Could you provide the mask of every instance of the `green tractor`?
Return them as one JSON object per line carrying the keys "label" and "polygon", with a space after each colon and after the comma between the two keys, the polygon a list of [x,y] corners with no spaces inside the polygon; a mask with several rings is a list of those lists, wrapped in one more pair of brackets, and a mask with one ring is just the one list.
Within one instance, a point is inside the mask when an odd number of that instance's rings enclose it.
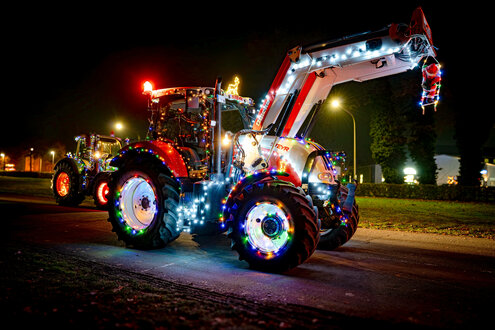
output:
{"label": "green tractor", "polygon": [[69,153],[62,159],[55,164],[51,185],[53,194],[57,204],[67,206],[77,206],[84,200],[86,196],[92,196],[95,204],[98,209],[106,209],[108,202],[107,196],[109,191],[108,187],[109,173],[116,170],[108,164],[112,158],[122,147],[122,141],[117,137],[94,134],[84,134],[74,138],[77,143],[76,150],[74,154]]}

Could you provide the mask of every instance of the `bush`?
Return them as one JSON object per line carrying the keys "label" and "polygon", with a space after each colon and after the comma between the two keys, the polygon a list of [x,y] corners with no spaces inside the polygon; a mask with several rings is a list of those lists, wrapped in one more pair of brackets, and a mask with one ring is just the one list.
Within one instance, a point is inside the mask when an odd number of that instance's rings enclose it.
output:
{"label": "bush", "polygon": [[442,186],[422,184],[424,185],[394,184],[388,184],[384,183],[380,184],[366,183],[357,185],[356,196],[371,197],[380,197],[399,198],[414,199],[437,200],[467,201],[484,202],[495,202],[495,187],[474,187],[454,185],[440,185]]}

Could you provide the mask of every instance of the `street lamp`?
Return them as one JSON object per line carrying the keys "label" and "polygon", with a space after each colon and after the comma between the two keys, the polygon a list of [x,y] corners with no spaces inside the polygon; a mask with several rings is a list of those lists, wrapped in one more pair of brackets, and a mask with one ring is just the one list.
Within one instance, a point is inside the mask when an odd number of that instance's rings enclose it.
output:
{"label": "street lamp", "polygon": [[[135,132],[133,133],[136,134],[138,140],[140,140],[140,134],[131,127],[124,127],[124,126],[121,122],[117,122],[116,124],[115,122],[115,128],[117,131],[122,131],[124,130],[128,132],[127,134],[130,134],[131,132]],[[121,136],[124,137],[123,133],[121,132],[119,133],[123,135]]]}
{"label": "street lamp", "polygon": [[357,167],[356,166],[357,162],[356,161],[356,126],[355,119],[351,112],[348,111],[348,110],[341,106],[341,102],[337,99],[333,99],[331,102],[331,107],[335,109],[340,109],[349,114],[351,117],[353,121],[353,174],[354,180],[357,180],[357,176],[356,171]]}
{"label": "street lamp", "polygon": [[1,153],[0,156],[2,159],[3,167],[3,171],[5,171],[5,154],[3,153]]}
{"label": "street lamp", "polygon": [[30,148],[30,172],[34,171],[32,170],[33,166],[32,167],[33,163],[32,165],[33,160],[32,157],[33,159],[33,154],[34,148]]}
{"label": "street lamp", "polygon": [[54,159],[55,151],[51,150],[53,151],[50,151],[50,153],[52,156],[52,168],[54,165]]}

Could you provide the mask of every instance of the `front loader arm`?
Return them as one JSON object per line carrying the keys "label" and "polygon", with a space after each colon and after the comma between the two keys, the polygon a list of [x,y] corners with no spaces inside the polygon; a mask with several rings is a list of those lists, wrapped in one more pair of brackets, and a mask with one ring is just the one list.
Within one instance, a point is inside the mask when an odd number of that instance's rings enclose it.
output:
{"label": "front loader arm", "polygon": [[314,105],[325,100],[334,85],[350,81],[364,81],[392,75],[404,72],[413,68],[424,58],[430,56],[436,56],[432,43],[431,31],[420,7],[414,11],[410,25],[393,24],[379,31],[361,33],[331,41],[303,47],[295,47],[288,52],[262,104],[253,126],[254,131],[266,128],[271,123],[276,123],[273,132],[278,132],[277,136],[295,137],[298,133]]}

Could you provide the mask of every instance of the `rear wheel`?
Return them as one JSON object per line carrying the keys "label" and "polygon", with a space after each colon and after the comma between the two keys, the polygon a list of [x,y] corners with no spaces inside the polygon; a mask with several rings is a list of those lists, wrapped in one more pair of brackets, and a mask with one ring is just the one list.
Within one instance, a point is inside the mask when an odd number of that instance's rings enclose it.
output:
{"label": "rear wheel", "polygon": [[284,181],[272,180],[261,180],[245,187],[227,201],[225,216],[229,224],[229,236],[232,242],[232,248],[239,252],[239,260],[246,260],[252,269],[274,272],[284,272],[299,265],[312,255],[318,242],[319,230],[317,215],[311,204],[301,190]]}
{"label": "rear wheel", "polygon": [[178,222],[177,210],[179,202],[178,184],[173,179],[151,166],[142,164],[138,166],[128,166],[113,173],[110,183],[109,220],[119,239],[124,241],[129,246],[141,249],[148,249],[161,248],[179,236],[181,228]]}
{"label": "rear wheel", "polygon": [[78,172],[67,162],[64,161],[56,165],[52,179],[52,191],[57,204],[67,206],[76,206],[80,204],[84,199],[84,194],[79,192],[79,181],[80,177]]}

